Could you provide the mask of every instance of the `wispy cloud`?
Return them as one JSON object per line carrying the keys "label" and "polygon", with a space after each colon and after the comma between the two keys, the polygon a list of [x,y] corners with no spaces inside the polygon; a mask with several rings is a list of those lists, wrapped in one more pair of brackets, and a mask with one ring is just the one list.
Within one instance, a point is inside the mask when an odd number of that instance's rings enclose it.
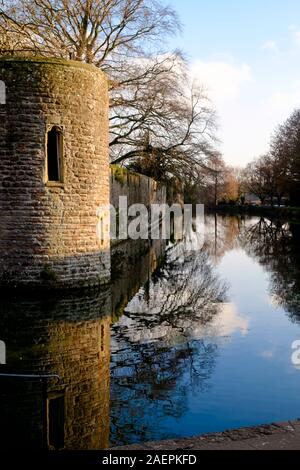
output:
{"label": "wispy cloud", "polygon": [[295,107],[300,107],[300,81],[297,82],[295,82],[289,90],[282,91],[278,91],[272,94],[269,100],[269,109],[275,113],[281,115],[285,120]]}
{"label": "wispy cloud", "polygon": [[221,100],[222,102],[234,99],[239,97],[241,89],[243,83],[251,80],[251,69],[246,63],[236,64],[232,62],[220,61],[203,61],[197,60],[192,63],[191,69],[192,75],[204,85],[212,99],[219,104]]}
{"label": "wispy cloud", "polygon": [[278,49],[277,42],[272,40],[269,40],[262,44],[261,48],[264,50],[271,50],[273,51],[278,52]]}
{"label": "wispy cloud", "polygon": [[191,65],[191,73],[203,85],[216,108],[219,118],[219,136],[222,143],[221,149],[227,161],[234,165],[240,165],[247,162],[268,149],[271,135],[279,124],[285,121],[295,108],[300,107],[300,80],[299,69],[297,65],[300,53],[300,23],[286,28],[285,34],[280,30],[277,36],[262,38],[260,45],[260,50],[265,52],[265,63],[261,63],[261,52],[259,56],[260,62],[256,63],[252,56],[246,56],[237,60],[232,55],[222,56],[216,54],[208,60],[198,59],[193,61]]}
{"label": "wispy cloud", "polygon": [[288,26],[288,30],[290,34],[290,38],[292,41],[293,45],[300,45],[300,30],[299,25],[293,24],[292,24]]}
{"label": "wispy cloud", "polygon": [[294,31],[293,34],[295,42],[299,45],[300,45],[300,31],[298,30],[299,31]]}

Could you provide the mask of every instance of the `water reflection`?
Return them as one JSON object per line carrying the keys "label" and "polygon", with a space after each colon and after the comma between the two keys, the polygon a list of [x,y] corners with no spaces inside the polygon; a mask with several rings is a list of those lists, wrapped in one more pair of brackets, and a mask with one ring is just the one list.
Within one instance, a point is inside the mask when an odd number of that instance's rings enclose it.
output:
{"label": "water reflection", "polygon": [[[293,391],[279,398],[283,391],[278,385],[273,396],[279,395],[275,406],[271,406],[272,400],[268,397],[271,379],[272,387],[285,378],[289,358],[284,366],[278,364],[278,351],[283,348],[289,351],[290,343],[285,337],[290,333],[288,324],[283,325],[281,337],[277,337],[278,333],[275,324],[268,326],[268,335],[264,331],[266,320],[262,313],[263,306],[253,298],[251,309],[242,290],[234,296],[231,291],[233,286],[226,282],[228,271],[233,268],[242,275],[251,266],[251,286],[259,295],[261,271],[256,262],[268,273],[268,286],[273,295],[286,308],[286,280],[285,268],[280,275],[280,267],[289,266],[289,275],[294,281],[299,259],[295,255],[297,234],[289,224],[245,217],[228,217],[214,216],[206,218],[206,234],[204,247],[192,252],[189,245],[182,243],[168,248],[164,263],[126,306],[122,318],[112,327],[111,398],[111,442],[116,444],[191,435],[202,432],[216,431],[238,426],[256,424],[274,420],[287,418],[294,405],[295,418],[297,413]],[[269,372],[260,375],[261,360],[273,360]],[[229,253],[232,260],[223,277],[221,265]],[[277,353],[264,348],[264,342],[281,343],[273,347]],[[290,388],[294,379],[300,386],[300,378],[294,377],[290,381]],[[295,293],[290,293],[289,298],[296,299]],[[260,316],[256,322],[255,315],[259,310]],[[286,259],[287,249],[291,256]]]}
{"label": "water reflection", "polygon": [[278,221],[272,221],[261,218],[244,225],[239,235],[240,242],[244,249],[249,255],[260,263],[270,274],[270,291],[271,299],[275,306],[280,306],[290,313],[292,320],[300,322],[300,253],[299,249],[300,229],[300,225]]}
{"label": "water reflection", "polygon": [[[190,389],[202,392],[209,387],[209,380],[213,372],[218,351],[218,343],[209,341],[209,336],[223,338],[236,329],[247,332],[247,322],[239,317],[233,306],[224,303],[226,299],[226,286],[219,278],[207,252],[203,250],[193,251],[187,250],[185,242],[171,247],[167,250],[165,262],[154,274],[151,279],[128,304],[121,319],[112,329],[112,396],[111,401],[112,439],[113,443],[152,439],[160,426],[160,438],[168,436],[168,430],[164,431],[163,423],[168,416],[178,419],[188,411],[188,393]],[[228,315],[222,315],[226,310]]]}
{"label": "water reflection", "polygon": [[239,246],[238,237],[239,233],[245,222],[245,218],[243,216],[237,217],[233,217],[221,216],[216,214],[213,216],[207,216],[205,222],[205,244],[204,246],[205,250],[216,263],[220,261],[228,251],[233,250]]}
{"label": "water reflection", "polygon": [[[0,372],[22,375],[17,378],[0,377],[1,448],[38,448],[99,449],[107,446],[109,438],[109,419],[110,381],[109,377],[110,355],[110,296],[108,291],[92,296],[67,296],[63,298],[21,299],[2,300],[0,307],[0,325],[1,337],[5,339],[7,350],[6,366],[0,367]],[[25,377],[39,374],[58,375],[60,379],[52,378],[41,380],[35,377]]]}
{"label": "water reflection", "polygon": [[0,448],[45,449],[98,449],[107,448],[109,444],[110,422],[110,326],[122,313],[122,308],[137,291],[142,283],[147,281],[158,264],[165,247],[158,243],[150,247],[146,242],[132,244],[126,242],[114,249],[112,254],[115,261],[113,283],[103,291],[74,293],[57,296],[2,298],[0,304]]}
{"label": "water reflection", "polygon": [[290,364],[290,344],[300,336],[299,283],[300,264],[298,244],[300,226],[257,218],[211,216],[206,218],[206,234],[204,248],[201,239],[191,238],[185,242],[165,246],[159,242],[124,242],[112,248],[112,282],[107,290],[48,298],[0,299],[0,374],[15,373],[24,377],[0,377],[1,448],[99,449],[116,444],[191,435],[235,427],[298,417],[300,376],[297,369]]}

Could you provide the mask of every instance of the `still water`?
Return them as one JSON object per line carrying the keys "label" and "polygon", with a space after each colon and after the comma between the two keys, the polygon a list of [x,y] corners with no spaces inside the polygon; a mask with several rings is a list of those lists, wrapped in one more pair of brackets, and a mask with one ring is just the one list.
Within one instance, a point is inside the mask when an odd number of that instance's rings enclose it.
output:
{"label": "still water", "polygon": [[194,252],[182,252],[175,247],[168,249],[165,263],[139,291],[128,304],[121,319],[112,327],[111,358],[112,395],[111,400],[111,439],[114,444],[186,436],[300,417],[300,369],[291,364],[292,343],[300,337],[299,254],[297,237],[300,227],[272,223],[266,220],[212,217],[206,220],[206,243],[204,249]]}
{"label": "still water", "polygon": [[300,418],[300,367],[292,364],[292,343],[300,337],[300,259],[298,245],[300,226],[286,223],[273,223],[266,219],[233,217],[209,216],[206,220],[204,247],[182,243],[168,245],[131,242],[120,244],[112,250],[112,284],[100,292],[71,294],[53,298],[2,298],[0,306],[0,374],[16,373],[19,377],[0,377],[0,447],[91,449],[150,440],[188,436],[257,424]]}

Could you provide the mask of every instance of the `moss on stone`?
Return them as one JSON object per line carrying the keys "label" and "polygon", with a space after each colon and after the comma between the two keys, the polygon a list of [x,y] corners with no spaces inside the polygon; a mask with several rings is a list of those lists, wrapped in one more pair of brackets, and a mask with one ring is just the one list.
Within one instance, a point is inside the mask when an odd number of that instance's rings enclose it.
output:
{"label": "moss on stone", "polygon": [[[115,164],[112,164],[110,165],[113,176],[114,176],[115,180],[123,186],[123,185],[125,181],[128,177],[133,176],[140,178],[140,177],[144,175],[140,175],[139,173],[128,170],[128,169]],[[145,178],[147,178],[146,175]]]}
{"label": "moss on stone", "polygon": [[[0,79],[4,82],[6,91],[6,104],[0,107],[0,174],[4,176],[4,191],[0,191],[0,213],[5,215],[6,231],[0,231],[0,287],[9,286],[21,289],[60,289],[75,288],[82,289],[108,282],[110,271],[109,242],[100,246],[95,229],[98,222],[97,211],[99,206],[107,206],[109,202],[108,127],[108,103],[107,82],[104,74],[93,65],[56,58],[44,57],[0,56]],[[58,126],[64,129],[65,151],[62,156],[64,168],[64,190],[45,182],[47,131],[54,126]],[[84,218],[84,230],[80,229]],[[6,211],[9,203],[10,213]]]}
{"label": "moss on stone", "polygon": [[58,283],[58,277],[55,271],[49,266],[45,265],[42,271],[41,272],[41,279],[51,284],[51,285],[55,284],[54,285]]}
{"label": "moss on stone", "polygon": [[91,64],[88,64],[84,62],[77,61],[60,58],[53,57],[31,56],[5,55],[1,56],[0,54],[0,66],[1,62],[6,63],[18,63],[22,64],[22,66],[31,64],[52,65],[66,67],[74,67],[78,68],[85,69],[93,73],[98,73],[107,79],[106,75],[102,70]]}
{"label": "moss on stone", "polygon": [[127,182],[127,180],[128,170],[125,169],[117,165],[111,165],[112,172],[115,180],[122,186],[124,185],[126,179]]}
{"label": "moss on stone", "polygon": [[114,312],[112,312],[111,323],[113,325],[117,323],[120,319],[122,316],[127,305],[129,301],[129,299],[124,295],[123,294],[120,300],[116,306]]}

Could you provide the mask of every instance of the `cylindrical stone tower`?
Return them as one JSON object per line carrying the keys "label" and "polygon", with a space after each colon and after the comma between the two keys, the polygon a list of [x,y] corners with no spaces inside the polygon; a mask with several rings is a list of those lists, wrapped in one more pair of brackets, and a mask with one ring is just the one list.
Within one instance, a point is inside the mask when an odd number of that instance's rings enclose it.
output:
{"label": "cylindrical stone tower", "polygon": [[108,219],[103,208],[108,207],[109,199],[108,120],[108,89],[106,76],[96,67],[77,62],[57,59],[0,57],[0,267],[0,286],[61,288],[94,286],[106,282],[110,275],[110,261],[108,231]]}

